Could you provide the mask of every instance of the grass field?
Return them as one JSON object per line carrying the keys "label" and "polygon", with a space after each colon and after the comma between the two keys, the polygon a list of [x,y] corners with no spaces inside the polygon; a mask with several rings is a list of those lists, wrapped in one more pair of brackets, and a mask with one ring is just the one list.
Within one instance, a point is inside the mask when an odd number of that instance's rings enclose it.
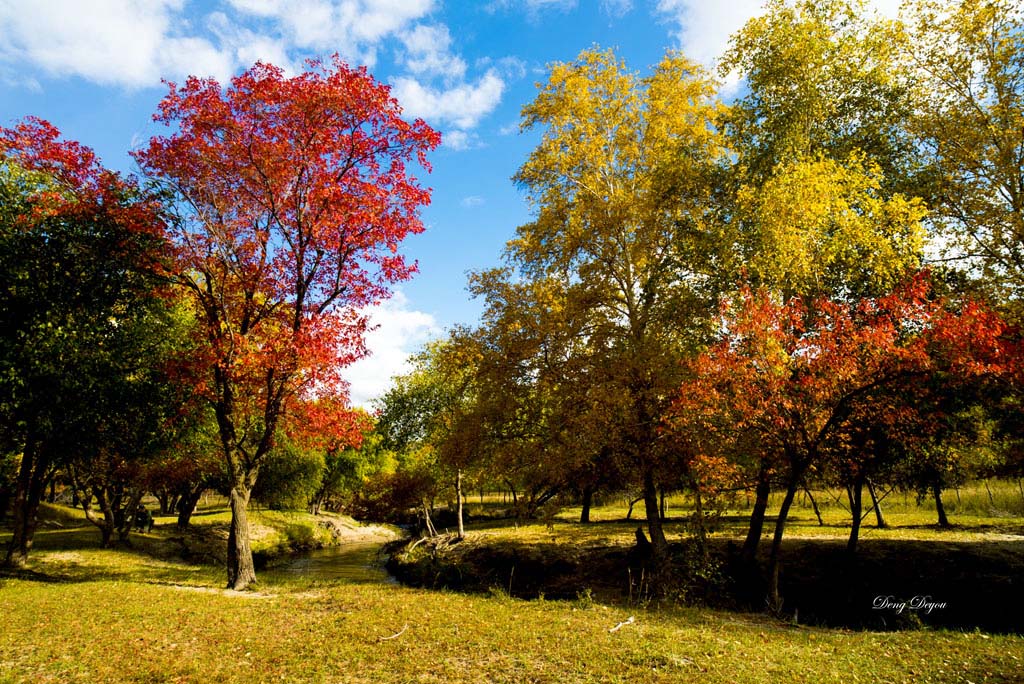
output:
{"label": "grass field", "polygon": [[[812,627],[772,619],[763,615],[660,604],[640,605],[594,600],[585,592],[569,600],[519,600],[498,589],[480,595],[410,588],[384,582],[350,584],[263,570],[256,592],[223,591],[224,571],[215,565],[177,560],[166,552],[173,547],[170,519],[159,519],[154,533],[137,538],[134,549],[99,550],[96,530],[77,526],[74,513],[63,512],[62,526],[40,529],[27,574],[0,577],[0,682],[734,682],[1019,682],[1024,671],[1024,638],[1018,635],[928,628],[891,632]],[[627,545],[637,523],[621,521],[626,509],[614,504],[594,510],[597,523],[585,527],[573,521],[578,511],[567,507],[550,526],[476,523],[469,536],[472,544],[515,541],[541,548]],[[1019,562],[1020,518],[986,514],[968,520],[951,511],[956,529],[950,534],[931,529],[927,509],[918,509],[912,499],[906,509],[889,506],[890,529],[864,531],[885,543],[1003,544],[1008,566]],[[845,536],[838,510],[826,514],[825,529],[801,507],[789,532],[795,543],[818,544],[822,535],[838,540]],[[301,514],[256,516],[258,522],[275,531],[275,546],[290,527],[307,525]],[[684,499],[669,501],[670,537],[683,535]],[[725,540],[743,529],[737,510],[714,536]],[[199,527],[218,522],[221,512],[197,517]]]}

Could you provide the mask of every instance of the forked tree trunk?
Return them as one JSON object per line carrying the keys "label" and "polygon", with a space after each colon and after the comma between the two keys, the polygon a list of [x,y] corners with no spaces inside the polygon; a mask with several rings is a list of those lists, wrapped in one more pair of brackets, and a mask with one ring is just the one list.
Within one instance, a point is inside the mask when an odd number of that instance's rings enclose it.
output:
{"label": "forked tree trunk", "polygon": [[763,465],[759,472],[755,493],[755,500],[747,535],[741,553],[741,558],[743,562],[749,565],[753,564],[755,560],[762,533],[771,490],[766,468]]}
{"label": "forked tree trunk", "polygon": [[461,469],[457,469],[456,478],[457,515],[457,535],[460,540],[465,538],[463,511],[462,478],[462,473]]}
{"label": "forked tree trunk", "polygon": [[854,483],[848,486],[847,490],[852,518],[851,530],[848,540],[847,551],[850,555],[855,554],[859,537],[859,531],[861,526],[862,514],[862,500],[863,484],[861,478],[856,478]]}
{"label": "forked tree trunk", "polygon": [[824,522],[817,502],[810,489],[805,484],[804,491],[812,506],[813,512],[815,513],[819,526],[824,526]]}
{"label": "forked tree trunk", "polygon": [[426,499],[423,499],[422,503],[422,507],[424,518],[424,524],[429,537],[434,537],[437,533],[432,521],[430,514],[430,508]]}
{"label": "forked tree trunk", "polygon": [[230,491],[230,503],[232,514],[228,540],[227,563],[228,588],[236,590],[243,590],[256,581],[254,563],[251,549],[247,511],[251,489],[243,484],[236,484]]}
{"label": "forked tree trunk", "polygon": [[180,531],[188,528],[192,516],[195,510],[199,500],[205,488],[200,485],[191,490],[180,499],[178,508],[177,527]]}
{"label": "forked tree trunk", "polygon": [[630,520],[636,503],[637,503],[643,500],[642,494],[640,497],[632,498],[627,498],[628,507],[626,519],[628,521]]}
{"label": "forked tree trunk", "polygon": [[127,503],[122,510],[120,524],[117,530],[120,541],[130,545],[129,539],[133,528],[135,524],[135,518],[141,506],[141,501],[145,493],[141,488],[132,491]]}
{"label": "forked tree trunk", "polygon": [[27,564],[28,556],[31,549],[38,520],[38,510],[48,480],[49,464],[38,452],[30,441],[24,448],[16,485],[14,500],[12,537],[9,543],[3,566],[14,568],[24,568]]}

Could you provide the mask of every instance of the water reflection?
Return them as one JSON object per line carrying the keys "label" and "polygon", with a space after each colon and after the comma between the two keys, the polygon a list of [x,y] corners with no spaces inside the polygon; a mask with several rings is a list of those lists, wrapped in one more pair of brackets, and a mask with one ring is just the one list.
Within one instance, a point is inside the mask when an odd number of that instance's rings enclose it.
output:
{"label": "water reflection", "polygon": [[380,555],[382,544],[378,542],[354,542],[341,545],[308,552],[292,559],[274,568],[275,572],[285,575],[296,576],[319,580],[332,580],[362,583],[377,582],[395,583],[395,580],[386,571],[383,566],[384,560]]}

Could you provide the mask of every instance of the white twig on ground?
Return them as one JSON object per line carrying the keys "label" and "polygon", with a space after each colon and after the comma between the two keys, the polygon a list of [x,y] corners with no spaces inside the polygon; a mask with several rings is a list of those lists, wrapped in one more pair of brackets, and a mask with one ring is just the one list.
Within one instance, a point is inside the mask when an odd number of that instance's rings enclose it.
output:
{"label": "white twig on ground", "polygon": [[381,642],[398,638],[399,637],[406,632],[408,628],[408,624],[406,624],[400,631],[390,636],[384,637],[379,637],[377,640]]}
{"label": "white twig on ground", "polygon": [[612,633],[616,632],[624,626],[632,624],[635,622],[634,616],[630,616],[627,620],[619,623],[613,627],[609,629],[609,632]]}

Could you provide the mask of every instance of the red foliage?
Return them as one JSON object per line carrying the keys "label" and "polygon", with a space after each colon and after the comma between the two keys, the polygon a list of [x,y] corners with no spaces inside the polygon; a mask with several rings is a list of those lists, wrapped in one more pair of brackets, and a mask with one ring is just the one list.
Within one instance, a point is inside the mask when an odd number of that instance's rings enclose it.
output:
{"label": "red foliage", "polygon": [[[669,424],[696,455],[714,456],[724,443],[736,443],[749,434],[760,457],[787,468],[790,477],[800,477],[815,461],[826,440],[835,439],[854,416],[884,416],[893,425],[903,422],[900,412],[911,408],[892,404],[870,406],[883,391],[901,385],[911,390],[913,381],[940,370],[955,378],[1007,372],[1016,356],[1006,340],[1007,326],[996,313],[972,301],[956,306],[931,294],[928,273],[924,273],[885,297],[852,302],[792,299],[780,304],[764,291],[743,290],[737,302],[728,302],[723,310],[724,334],[720,341],[690,363],[691,379],[684,384],[672,409]],[[919,406],[915,410],[927,413],[929,406]]]}
{"label": "red foliage", "polygon": [[305,448],[319,450],[325,452],[360,447],[365,434],[372,428],[373,424],[367,413],[350,408],[344,400],[338,397],[323,397],[313,401],[299,401],[294,403],[285,421],[285,428],[295,442]]}
{"label": "red foliage", "polygon": [[62,140],[58,128],[38,117],[27,117],[11,128],[0,127],[0,154],[25,170],[42,174],[38,181],[27,186],[32,215],[20,217],[26,228],[49,216],[65,216],[90,220],[100,215],[130,230],[158,235],[164,230],[159,203],[154,199],[143,195],[135,182],[103,167],[92,150],[74,141]]}
{"label": "red foliage", "polygon": [[151,176],[164,180],[179,200],[180,220],[172,228],[180,282],[193,293],[205,330],[205,351],[194,360],[208,371],[207,392],[227,410],[236,427],[253,417],[270,427],[292,396],[344,396],[346,388],[337,371],[364,355],[363,337],[367,322],[357,311],[388,296],[388,284],[408,278],[414,270],[397,251],[403,237],[423,230],[417,211],[429,201],[429,194],[406,169],[411,162],[429,170],[424,154],[439,144],[439,135],[420,120],[406,122],[387,86],[375,82],[364,69],[350,69],[335,56],[330,65],[311,60],[307,72],[289,78],[276,66],[258,63],[222,89],[215,80],[191,78],[180,88],[171,83],[154,119],[176,129],[168,136],[156,137],[134,157]]}

